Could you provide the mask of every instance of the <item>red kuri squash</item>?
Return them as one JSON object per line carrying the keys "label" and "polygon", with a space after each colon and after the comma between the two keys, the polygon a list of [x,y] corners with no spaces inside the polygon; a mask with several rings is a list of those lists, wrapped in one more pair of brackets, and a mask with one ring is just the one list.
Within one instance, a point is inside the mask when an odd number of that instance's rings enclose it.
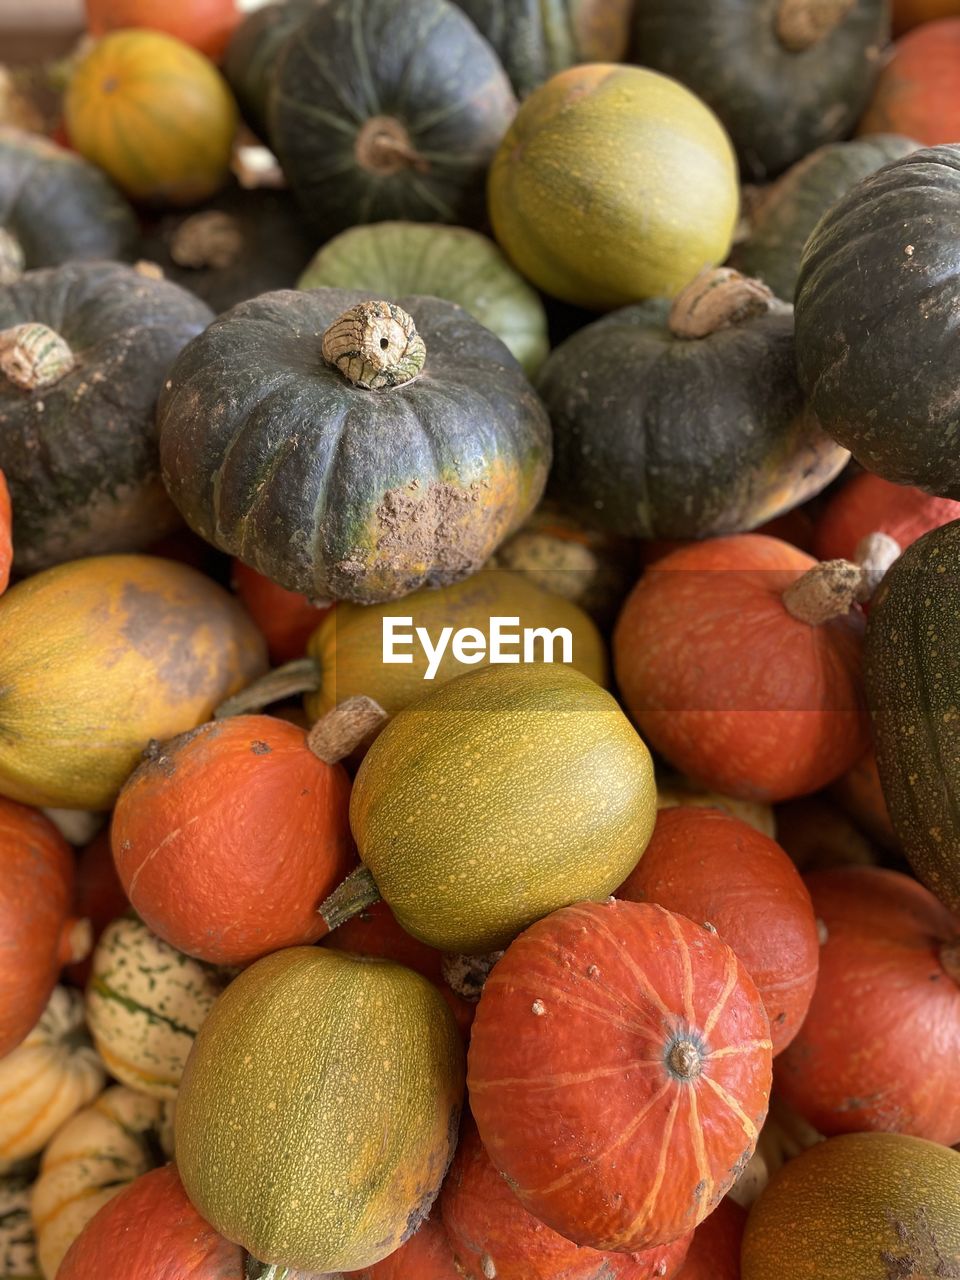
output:
{"label": "red kuri squash", "polygon": [[659,810],[653,836],[638,864],[616,895],[635,902],[651,902],[705,925],[709,923],[737,955],[759,990],[768,1016],[774,1055],[782,1051],[795,1037],[810,1005],[816,983],[819,953],[818,931],[810,896],[793,862],[777,843],[740,820],[715,809],[680,807]]}
{"label": "red kuri squash", "polygon": [[[74,911],[77,916],[90,920],[94,946],[106,927],[129,909],[129,903],[117,873],[111,850],[109,827],[104,827],[80,853],[76,861],[76,887],[74,901]],[[84,987],[91,971],[92,950],[83,960],[68,965],[64,972],[66,978],[76,986]]]}
{"label": "red kuri squash", "polygon": [[92,35],[99,36],[115,30],[129,28],[150,28],[178,38],[214,59],[220,58],[231,33],[242,17],[237,0],[130,0],[86,0],[87,26]]}
{"label": "red kuri squash", "polygon": [[894,484],[868,472],[863,472],[852,479],[837,492],[826,506],[816,523],[814,537],[814,552],[820,559],[853,558],[862,539],[875,532],[889,534],[903,550],[927,532],[960,517],[960,502],[926,493],[916,488]]}
{"label": "red kuri squash", "polygon": [[8,584],[13,555],[11,530],[12,526],[12,515],[9,491],[3,472],[0,470],[0,594],[4,591]]}
{"label": "red kuri squash", "polygon": [[624,700],[646,740],[683,773],[729,795],[777,801],[819,790],[844,772],[865,752],[870,740],[860,678],[863,617],[853,598],[860,585],[860,572],[849,566],[838,583],[830,570],[787,543],[761,535],[749,534],[705,541],[672,553],[646,572],[626,602],[614,632],[615,669]]}
{"label": "red kuri squash", "polygon": [[364,1270],[345,1273],[345,1280],[437,1280],[462,1280],[462,1272],[457,1268],[448,1235],[439,1215],[428,1218],[400,1248],[380,1262]]}
{"label": "red kuri squash", "polygon": [[234,560],[232,567],[233,586],[240,600],[266,639],[271,662],[278,665],[304,657],[308,640],[332,607],[320,608],[310,604],[305,595],[288,591],[238,560]]}
{"label": "red kuri squash", "polygon": [[882,69],[875,84],[873,97],[858,127],[858,134],[900,134],[915,139],[924,146],[957,142],[960,137],[960,17],[950,17],[921,25],[896,42],[892,56]]}
{"label": "red kuri squash", "polygon": [[708,1215],[750,1157],[767,1110],[771,1075],[769,1025],[759,993],[734,952],[708,929],[656,906],[611,899],[565,907],[531,926],[512,943],[487,979],[474,1022],[468,1060],[469,1101],[485,1147],[527,1209],[570,1240],[601,1250],[640,1250],[679,1239]]}
{"label": "red kuri squash", "polygon": [[960,923],[923,885],[897,872],[875,868],[843,868],[811,874],[808,880],[815,910],[826,926],[827,940],[821,951],[820,977],[807,1020],[793,1044],[778,1061],[777,1088],[784,1100],[825,1135],[868,1130],[903,1133],[950,1145],[960,1142]]}
{"label": "red kuri squash", "polygon": [[675,1280],[739,1280],[741,1243],[748,1212],[726,1196],[713,1212],[697,1229],[687,1256],[677,1275]]}

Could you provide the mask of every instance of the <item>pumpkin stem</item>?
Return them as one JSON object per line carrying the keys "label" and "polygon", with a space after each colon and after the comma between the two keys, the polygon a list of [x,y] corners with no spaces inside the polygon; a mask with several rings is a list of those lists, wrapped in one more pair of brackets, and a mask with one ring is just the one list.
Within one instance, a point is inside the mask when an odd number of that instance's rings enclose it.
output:
{"label": "pumpkin stem", "polygon": [[845,616],[861,597],[864,576],[860,566],[843,559],[823,562],[813,567],[788,586],[782,596],[784,606],[793,617],[812,626],[821,625],[834,618]]}
{"label": "pumpkin stem", "polygon": [[276,1264],[262,1263],[248,1254],[245,1266],[244,1280],[285,1280],[290,1274],[289,1268]]}
{"label": "pumpkin stem", "polygon": [[357,695],[347,699],[328,712],[315,723],[309,732],[307,742],[309,748],[320,760],[331,765],[345,758],[382,728],[389,718],[383,708],[374,700],[364,695]]}
{"label": "pumpkin stem", "polygon": [[430,172],[430,162],[412,146],[409,132],[397,118],[386,116],[376,116],[367,120],[358,133],[355,145],[355,158],[360,167],[378,176],[391,176],[409,168],[422,174]]}
{"label": "pumpkin stem", "polygon": [[244,241],[242,227],[235,216],[216,210],[209,210],[197,213],[185,219],[176,229],[171,240],[169,249],[172,260],[178,265],[186,268],[223,270],[235,266],[243,253]]}
{"label": "pumpkin stem", "polygon": [[940,963],[949,976],[960,986],[960,937],[949,943],[944,944],[940,949],[939,954]]}
{"label": "pumpkin stem", "polygon": [[684,1081],[691,1081],[695,1079],[701,1074],[703,1067],[703,1053],[699,1045],[692,1040],[686,1039],[679,1039],[672,1044],[666,1058],[667,1064],[671,1072],[678,1078]]}
{"label": "pumpkin stem", "polygon": [[321,350],[324,360],[338,369],[347,380],[359,388],[376,390],[404,385],[419,375],[425,364],[426,348],[411,316],[393,303],[385,301],[369,301],[357,305],[339,317],[323,334]]}
{"label": "pumpkin stem", "polygon": [[721,330],[785,307],[762,281],[745,276],[730,268],[705,268],[675,297],[668,319],[668,327],[675,337],[686,339],[701,339]]}
{"label": "pumpkin stem", "polygon": [[88,957],[93,948],[94,938],[92,922],[87,918],[67,920],[61,934],[59,952],[60,966],[81,962]]}
{"label": "pumpkin stem", "polygon": [[22,275],[25,268],[25,257],[19,242],[8,229],[0,227],[0,285],[11,284]]}
{"label": "pumpkin stem", "polygon": [[267,673],[243,690],[227,699],[214,710],[214,719],[223,719],[238,715],[254,713],[273,703],[304,693],[317,691],[320,686],[320,672],[313,658],[305,658],[292,661]]}
{"label": "pumpkin stem", "polygon": [[782,46],[790,52],[804,52],[830,35],[855,6],[856,0],[781,0],[776,20],[776,34]]}
{"label": "pumpkin stem", "polygon": [[26,391],[40,390],[52,386],[73,369],[76,363],[75,356],[66,341],[54,330],[42,324],[30,322],[0,331],[0,372],[14,385]]}
{"label": "pumpkin stem", "polygon": [[321,905],[318,912],[331,932],[363,910],[381,900],[381,896],[371,873],[366,866],[360,864]]}
{"label": "pumpkin stem", "polygon": [[502,949],[481,955],[459,955],[445,954],[442,959],[441,966],[442,975],[448,986],[465,1000],[471,1003],[478,1003],[487,978],[495,965],[504,953]]}
{"label": "pumpkin stem", "polygon": [[860,600],[865,602],[872,598],[886,573],[902,554],[902,546],[888,534],[878,531],[867,535],[858,543],[854,558],[862,573],[862,582]]}

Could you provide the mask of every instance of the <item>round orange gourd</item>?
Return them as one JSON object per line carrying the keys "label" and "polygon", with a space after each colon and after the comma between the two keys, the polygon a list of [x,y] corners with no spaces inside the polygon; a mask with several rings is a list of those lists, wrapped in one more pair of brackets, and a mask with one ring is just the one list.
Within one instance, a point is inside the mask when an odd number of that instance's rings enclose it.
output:
{"label": "round orange gourd", "polygon": [[711,1214],[697,1229],[685,1261],[676,1275],[676,1280],[740,1280],[740,1261],[741,1243],[747,1217],[746,1211],[726,1196]]}
{"label": "round orange gourd", "polygon": [[65,120],[72,144],[81,154],[107,172],[131,198],[145,202],[176,205],[197,203],[217,192],[227,178],[233,138],[237,123],[237,109],[226,83],[211,62],[184,42],[157,31],[123,30],[101,38],[75,68],[64,99]]}
{"label": "round orange gourd", "polygon": [[926,23],[912,30],[895,44],[892,55],[877,78],[872,99],[859,125],[858,134],[903,134],[926,146],[957,142],[960,137],[960,15]]}
{"label": "round orange gourd", "polygon": [[349,779],[342,765],[326,763],[309,749],[306,732],[292,724],[269,716],[242,716],[206,724],[166,744],[134,772],[118,798],[112,825],[112,846],[118,873],[134,909],[152,930],[178,950],[216,964],[244,964],[282,948],[316,942],[327,930],[317,907],[353,866],[355,854],[348,823]]}
{"label": "round orange gourd", "polygon": [[242,17],[236,0],[124,0],[86,0],[87,27],[95,37],[124,28],[148,28],[169,34],[196,48],[215,60],[222,54],[231,33]]}
{"label": "round orange gourd", "polygon": [[751,1155],[767,1109],[771,1075],[770,1029],[759,993],[735,953],[712,932],[656,905],[610,900],[565,907],[533,925],[511,944],[486,981],[474,1022],[468,1060],[469,1102],[485,1147],[528,1211],[569,1239],[597,1250],[631,1251],[671,1242],[694,1229],[725,1193]]}
{"label": "round orange gourd", "polygon": [[0,471],[0,594],[4,591],[8,584],[13,555],[11,530],[12,526],[12,515],[10,497],[8,487],[2,471]]}
{"label": "round orange gourd", "polygon": [[884,533],[893,538],[903,550],[927,532],[960,517],[960,502],[926,493],[914,487],[893,484],[870,472],[863,472],[844,485],[829,501],[816,522],[813,552],[822,560],[855,557],[860,540],[875,532]]}
{"label": "round orange gourd", "polygon": [[272,664],[278,665],[303,657],[306,652],[307,642],[330,610],[331,606],[323,608],[312,605],[304,595],[288,591],[235,558],[232,567],[233,585],[238,597],[266,639]]}

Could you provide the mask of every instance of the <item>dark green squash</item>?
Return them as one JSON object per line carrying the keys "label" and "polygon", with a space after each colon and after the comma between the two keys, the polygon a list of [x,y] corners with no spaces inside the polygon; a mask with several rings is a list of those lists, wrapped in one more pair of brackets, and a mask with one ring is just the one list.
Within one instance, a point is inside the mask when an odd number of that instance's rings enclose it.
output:
{"label": "dark green squash", "polygon": [[[584,524],[626,537],[693,538],[747,531],[812,497],[840,472],[848,457],[821,429],[806,407],[795,376],[792,310],[757,283],[722,269],[696,279],[674,302],[658,299],[618,310],[574,334],[550,355],[537,381],[555,432],[555,462],[551,477],[551,497]],[[722,308],[701,327],[703,310],[719,301]],[[682,336],[693,327],[704,336]]]}
{"label": "dark green squash", "polygon": [[287,178],[313,228],[324,238],[355,224],[392,219],[481,225],[485,217],[485,180],[488,165],[516,111],[516,99],[498,58],[467,17],[447,0],[330,0],[315,9],[285,44],[274,70],[269,112],[269,137]]}
{"label": "dark green squash", "polygon": [[39,136],[0,126],[0,285],[28,269],[57,265],[75,259],[133,259],[137,250],[139,234],[136,218],[124,197],[101,171],[79,156]]}
{"label": "dark green squash", "polygon": [[[525,519],[542,494],[551,453],[549,424],[542,403],[503,343],[460,308],[435,298],[399,298],[420,336],[388,327],[401,363],[426,346],[424,371],[402,385],[363,390],[323,358],[324,335],[337,321],[336,334],[354,331],[339,321],[367,295],[332,289],[267,294],[232,309],[189,346],[173,366],[158,411],[163,472],[171,496],[194,531],[283,586],[316,600],[333,597],[368,603],[396,598],[421,586],[453,583],[481,566],[504,537]],[[369,336],[383,342],[373,318]]]}
{"label": "dark green squash", "polygon": [[232,33],[225,51],[221,69],[236,98],[244,120],[261,140],[268,141],[267,106],[271,78],[278,58],[286,41],[306,17],[317,0],[274,0],[248,14]]}
{"label": "dark green squash", "polygon": [[960,587],[960,520],[931,531],[910,546],[886,574],[870,606],[864,658],[864,674],[882,788],[895,830],[915,874],[954,912],[960,911],[960,615],[957,604]]}
{"label": "dark green squash", "polygon": [[764,193],[754,212],[749,237],[737,246],[731,258],[732,265],[745,274],[762,279],[781,299],[793,301],[802,252],[808,238],[826,211],[858,182],[889,162],[907,155],[920,146],[913,140],[896,135],[879,134],[852,141],[828,144],[818,149],[792,167]]}
{"label": "dark green squash", "polygon": [[848,136],[866,106],[889,34],[889,10],[885,0],[686,0],[638,0],[634,26],[636,62],[671,75],[689,87],[715,110],[734,140],[744,175],[753,179],[772,178],[822,144]]}
{"label": "dark green squash", "polygon": [[0,468],[5,474],[12,496],[15,567],[24,574],[82,556],[144,548],[180,523],[160,480],[154,412],[158,395],[172,359],[213,317],[204,303],[172,283],[147,277],[134,268],[112,263],[68,263],[56,268],[30,272],[0,290]]}
{"label": "dark green squash", "polygon": [[945,498],[960,499],[960,401],[957,370],[957,313],[960,301],[960,146],[950,145],[915,151],[860,182],[824,216],[804,250],[796,295],[796,335],[799,377],[823,426],[869,470],[894,483],[915,486]]}

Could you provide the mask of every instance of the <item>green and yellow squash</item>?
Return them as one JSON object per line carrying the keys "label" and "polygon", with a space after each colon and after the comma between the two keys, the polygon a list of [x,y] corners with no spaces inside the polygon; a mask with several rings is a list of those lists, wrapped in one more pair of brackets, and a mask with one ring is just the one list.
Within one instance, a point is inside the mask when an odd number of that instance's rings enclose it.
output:
{"label": "green and yellow squash", "polygon": [[36,1243],[30,1213],[32,1172],[17,1169],[0,1175],[0,1276],[5,1280],[44,1280],[37,1256]]}

